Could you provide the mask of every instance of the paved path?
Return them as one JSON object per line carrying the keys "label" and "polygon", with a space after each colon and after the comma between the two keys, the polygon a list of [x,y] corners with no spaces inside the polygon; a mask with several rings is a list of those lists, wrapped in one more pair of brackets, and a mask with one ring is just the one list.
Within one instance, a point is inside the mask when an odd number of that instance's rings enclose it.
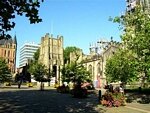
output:
{"label": "paved path", "polygon": [[132,109],[143,112],[144,113],[150,113],[150,104],[146,104],[132,103],[128,103],[130,104],[126,104],[128,105],[124,107],[131,109]]}
{"label": "paved path", "polygon": [[115,107],[110,108],[106,108],[100,105],[99,105],[97,96],[93,94],[89,96],[89,97],[85,99],[81,99],[73,98],[71,95],[67,94],[63,94],[57,93],[55,89],[49,89],[48,87],[46,91],[40,91],[36,88],[33,88],[23,87],[20,89],[19,89],[16,87],[12,87],[10,88],[0,88],[0,113],[149,113],[150,109],[150,104],[142,104],[134,103],[128,104],[126,105],[128,106],[115,108]]}
{"label": "paved path", "polygon": [[93,98],[90,97],[85,99],[81,99],[73,98],[71,95],[67,94],[61,94],[56,92],[56,90],[52,89],[51,89],[44,91],[35,90],[17,89],[15,91],[15,89],[8,91],[10,90],[6,89],[5,90],[0,92],[0,113],[97,113],[99,112],[95,110],[96,105],[98,104],[97,101],[97,97]]}

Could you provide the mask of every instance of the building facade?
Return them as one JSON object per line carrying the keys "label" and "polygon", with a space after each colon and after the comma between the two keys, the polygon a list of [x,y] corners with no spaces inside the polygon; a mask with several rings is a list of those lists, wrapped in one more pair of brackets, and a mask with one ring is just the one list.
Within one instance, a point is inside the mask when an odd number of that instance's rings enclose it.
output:
{"label": "building facade", "polygon": [[144,10],[150,10],[150,0],[126,0],[126,9],[129,13],[130,12],[134,11],[136,5],[138,5],[138,4],[142,6]]}
{"label": "building facade", "polygon": [[[81,62],[82,61],[84,66],[85,66],[88,71],[92,74],[92,78],[93,84],[96,88],[103,88],[106,84],[105,68],[107,59],[109,59],[116,51],[119,47],[120,45],[121,44],[112,40],[110,41],[99,41],[100,46],[90,46],[90,53],[89,55],[85,55],[81,52],[83,51],[77,52],[80,54],[79,61],[77,62]],[[72,62],[75,58],[74,53],[71,53],[70,58],[70,59]],[[97,45],[96,43],[95,45]]]}
{"label": "building facade", "polygon": [[20,67],[26,66],[27,63],[28,65],[28,61],[32,59],[33,59],[34,54],[37,50],[38,49],[40,48],[40,45],[32,43],[25,43],[20,49],[20,53],[19,66]]}
{"label": "building facade", "polygon": [[62,67],[64,63],[63,62],[63,36],[57,36],[57,38],[54,38],[53,35],[49,35],[48,32],[43,38],[42,36],[41,41],[40,52],[39,61],[45,65],[49,70],[49,74],[51,72],[53,72],[55,80],[56,81],[62,81],[60,80],[61,78],[61,74],[60,70]]}
{"label": "building facade", "polygon": [[10,69],[12,74],[14,74],[16,69],[16,59],[17,47],[17,43],[16,34],[14,38],[15,39],[4,39],[0,40],[0,57],[5,59],[5,60],[8,65],[9,69]]}

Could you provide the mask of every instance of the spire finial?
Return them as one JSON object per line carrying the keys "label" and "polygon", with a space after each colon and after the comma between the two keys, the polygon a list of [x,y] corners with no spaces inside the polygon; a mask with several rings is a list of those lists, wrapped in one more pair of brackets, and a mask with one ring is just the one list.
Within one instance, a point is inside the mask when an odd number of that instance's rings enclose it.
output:
{"label": "spire finial", "polygon": [[16,32],[15,30],[14,42],[16,45],[17,43],[17,41]]}

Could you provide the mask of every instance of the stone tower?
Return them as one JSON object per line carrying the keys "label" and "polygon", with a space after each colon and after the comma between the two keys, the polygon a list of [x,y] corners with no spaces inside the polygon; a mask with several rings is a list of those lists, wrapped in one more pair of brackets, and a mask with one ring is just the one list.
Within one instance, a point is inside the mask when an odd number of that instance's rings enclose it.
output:
{"label": "stone tower", "polygon": [[39,61],[45,65],[49,70],[49,72],[53,72],[55,79],[55,81],[60,81],[61,76],[61,72],[60,71],[63,65],[63,36],[57,36],[57,38],[54,38],[53,35],[49,35],[48,33],[43,37],[41,39],[41,43],[40,52]]}

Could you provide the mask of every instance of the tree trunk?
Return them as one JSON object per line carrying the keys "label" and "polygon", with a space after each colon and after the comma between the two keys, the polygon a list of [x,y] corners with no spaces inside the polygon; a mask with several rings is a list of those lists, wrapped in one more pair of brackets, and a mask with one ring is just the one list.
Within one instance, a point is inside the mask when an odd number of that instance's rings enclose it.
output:
{"label": "tree trunk", "polygon": [[41,82],[40,89],[42,92],[44,89],[44,84],[45,83]]}

